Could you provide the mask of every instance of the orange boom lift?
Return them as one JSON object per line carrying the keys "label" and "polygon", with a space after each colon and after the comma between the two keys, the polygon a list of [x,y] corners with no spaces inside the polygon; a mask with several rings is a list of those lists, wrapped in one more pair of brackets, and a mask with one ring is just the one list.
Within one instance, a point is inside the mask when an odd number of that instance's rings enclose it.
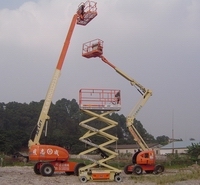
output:
{"label": "orange boom lift", "polygon": [[44,176],[50,176],[54,174],[54,171],[57,172],[73,173],[78,176],[78,168],[84,164],[76,164],[78,163],[68,161],[69,157],[69,154],[67,150],[58,146],[41,144],[39,143],[41,136],[43,130],[46,122],[50,118],[48,115],[49,110],[52,100],[53,96],[61,71],[64,61],[70,42],[74,28],[76,24],[81,25],[87,25],[93,18],[97,16],[97,12],[96,3],[92,1],[88,1],[80,4],[76,13],[73,17],[63,47],[52,79],[50,83],[42,109],[36,126],[33,131],[30,139],[28,143],[29,151],[29,157],[28,155],[30,161],[38,161],[34,167],[34,171],[36,174],[40,174]]}
{"label": "orange boom lift", "polygon": [[[103,55],[103,41],[99,39],[95,39],[95,40],[90,41],[83,44],[82,52],[82,56],[87,58],[98,57],[105,63],[109,65],[111,67],[119,74],[123,77],[130,82],[131,85],[135,87],[142,96],[138,103],[134,107],[126,118],[126,126],[136,142],[138,143],[141,149],[133,155],[132,160],[132,164],[127,165],[124,169],[125,174],[130,174],[134,173],[138,175],[142,174],[143,170],[147,173],[160,173],[164,171],[164,166],[163,166],[159,164],[156,165],[156,161],[155,154],[154,150],[150,149],[139,133],[134,126],[134,120],[136,116],[140,110],[145,104],[147,101],[152,95],[152,91],[144,87],[135,80],[130,77],[123,72],[107,60]],[[82,169],[81,167],[80,170]]]}

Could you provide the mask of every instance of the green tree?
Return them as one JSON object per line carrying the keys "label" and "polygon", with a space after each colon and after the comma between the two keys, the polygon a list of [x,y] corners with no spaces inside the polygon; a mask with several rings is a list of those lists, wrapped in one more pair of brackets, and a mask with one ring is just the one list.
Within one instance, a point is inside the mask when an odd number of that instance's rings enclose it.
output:
{"label": "green tree", "polygon": [[187,147],[188,149],[188,151],[187,152],[191,159],[195,161],[198,160],[199,154],[200,156],[200,143],[192,143],[192,145]]}
{"label": "green tree", "polygon": [[168,144],[169,140],[169,137],[164,135],[156,137],[157,144],[158,143],[162,145],[164,145]]}
{"label": "green tree", "polygon": [[146,130],[141,123],[141,122],[135,119],[134,121],[134,125],[137,130],[141,136],[144,140],[145,141],[148,143],[152,143],[156,141],[155,140],[153,136],[146,131]]}
{"label": "green tree", "polygon": [[[56,104],[52,103],[48,114],[50,118],[48,121],[48,134],[46,138],[43,131],[40,141],[41,145],[45,143],[48,144],[57,145],[68,149],[72,153],[77,153],[81,152],[85,148],[85,144],[79,141],[79,138],[85,134],[88,130],[84,129],[83,127],[79,126],[80,122],[92,117],[79,109],[79,106],[75,99],[69,100],[63,98],[54,103]],[[37,102],[32,101],[29,104],[25,103],[10,102],[6,104],[7,103],[0,103],[0,152],[10,153],[18,151],[22,148],[26,147],[28,150],[28,141],[33,130],[37,123],[44,101],[44,100]],[[126,127],[126,119],[124,115],[120,115],[116,113],[111,114],[106,117],[117,122],[118,124],[117,126],[107,130],[106,132],[118,137],[118,144],[131,144],[135,142],[134,139]],[[134,125],[145,141],[150,142],[154,142],[154,137],[147,132],[139,120],[134,120]],[[102,122],[101,120],[95,119],[88,124],[98,129],[105,127],[107,123]],[[103,143],[106,139],[102,137],[95,137],[91,139],[96,143]],[[96,113],[101,114],[101,111]]]}

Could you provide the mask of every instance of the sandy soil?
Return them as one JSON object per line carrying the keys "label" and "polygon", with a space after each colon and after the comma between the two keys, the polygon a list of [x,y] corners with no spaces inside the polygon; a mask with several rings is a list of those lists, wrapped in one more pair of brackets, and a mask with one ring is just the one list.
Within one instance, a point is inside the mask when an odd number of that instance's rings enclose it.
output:
{"label": "sandy soil", "polygon": [[[16,166],[12,167],[0,167],[0,184],[3,185],[55,185],[59,184],[66,185],[83,185],[84,183],[80,182],[78,177],[72,175],[68,176],[65,174],[59,173],[55,173],[53,176],[49,177],[45,177],[40,175],[36,175],[33,171],[33,167],[27,166],[22,167]],[[129,175],[122,174],[123,180],[124,181],[119,183],[113,182],[89,182],[85,183],[87,185],[117,185],[115,184],[124,185],[157,185],[154,183],[149,183],[147,182],[143,183],[139,183],[132,179],[131,179]],[[188,181],[183,181],[174,183],[173,185],[200,185],[200,180],[192,180]]]}

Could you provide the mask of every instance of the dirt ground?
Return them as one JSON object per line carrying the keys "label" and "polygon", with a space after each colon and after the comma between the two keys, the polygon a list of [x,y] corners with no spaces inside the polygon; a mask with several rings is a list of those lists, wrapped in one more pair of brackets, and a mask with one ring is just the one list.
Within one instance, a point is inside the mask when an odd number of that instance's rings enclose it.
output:
{"label": "dirt ground", "polygon": [[[83,185],[84,183],[80,182],[78,177],[73,175],[67,176],[66,174],[62,173],[55,173],[53,176],[49,177],[45,177],[40,175],[36,175],[33,171],[33,167],[28,166],[18,167],[20,166],[16,166],[12,167],[0,167],[0,184],[3,185],[55,185],[59,184],[66,185]],[[144,182],[140,183],[135,180],[130,178],[130,175],[122,174],[123,181],[119,183],[115,182],[89,182],[85,183],[87,185],[117,185],[115,184],[124,185],[157,185],[154,183]],[[188,181],[184,181],[173,183],[173,185],[200,185],[200,180],[192,180]]]}

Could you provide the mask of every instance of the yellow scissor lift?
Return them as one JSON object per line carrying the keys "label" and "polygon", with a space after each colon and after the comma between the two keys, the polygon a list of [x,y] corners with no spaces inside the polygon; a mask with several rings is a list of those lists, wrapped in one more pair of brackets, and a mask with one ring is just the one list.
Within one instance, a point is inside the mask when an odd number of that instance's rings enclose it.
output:
{"label": "yellow scissor lift", "polygon": [[[106,116],[112,113],[121,109],[120,90],[108,89],[81,89],[79,92],[79,106],[82,111],[92,117],[79,123],[79,125],[83,127],[88,130],[83,136],[78,139],[91,147],[84,151],[79,154],[80,158],[83,158],[92,161],[92,164],[79,168],[79,177],[81,182],[94,181],[113,181],[120,182],[122,179],[120,175],[121,174],[121,170],[111,166],[107,163],[110,160],[115,158],[118,154],[113,151],[108,149],[107,146],[117,141],[118,138],[106,132],[110,129],[117,126],[118,124],[117,122],[110,119]],[[100,144],[96,144],[92,142],[91,137],[95,137],[98,136],[105,138],[105,142]],[[101,128],[96,128],[90,125],[92,121],[99,121],[104,122],[105,127]],[[90,154],[95,151],[101,153],[102,159],[96,160],[88,156]]]}

